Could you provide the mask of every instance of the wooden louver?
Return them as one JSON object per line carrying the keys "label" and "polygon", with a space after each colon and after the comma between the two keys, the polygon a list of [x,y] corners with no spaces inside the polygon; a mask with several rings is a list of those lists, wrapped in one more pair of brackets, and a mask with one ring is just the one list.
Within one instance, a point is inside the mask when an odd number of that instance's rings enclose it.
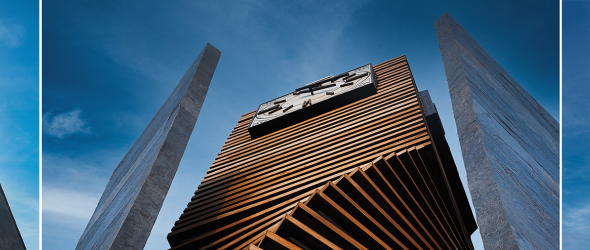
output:
{"label": "wooden louver", "polygon": [[[469,236],[474,231],[473,226],[466,226],[447,180],[427,125],[413,78],[405,56],[401,56],[373,66],[379,90],[376,94],[293,125],[254,139],[249,136],[247,126],[255,112],[244,114],[227,140],[195,194],[167,237],[172,249],[433,249],[473,249]],[[462,215],[471,218],[472,214]]]}

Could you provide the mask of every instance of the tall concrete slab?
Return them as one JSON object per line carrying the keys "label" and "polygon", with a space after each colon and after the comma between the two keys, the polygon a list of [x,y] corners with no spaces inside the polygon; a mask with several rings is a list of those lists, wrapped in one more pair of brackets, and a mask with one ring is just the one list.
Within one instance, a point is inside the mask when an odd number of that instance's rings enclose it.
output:
{"label": "tall concrete slab", "polygon": [[26,249],[23,241],[15,221],[9,205],[1,185],[0,186],[0,250],[24,250]]}
{"label": "tall concrete slab", "polygon": [[538,103],[446,12],[434,24],[446,74],[463,157],[468,179],[468,184],[485,249],[559,249],[559,123]]}
{"label": "tall concrete slab", "polygon": [[195,125],[219,59],[221,52],[208,43],[187,71],[172,93],[151,121],[140,137],[115,170],[108,183],[95,211],[77,245],[76,249],[143,249],[168,191]]}

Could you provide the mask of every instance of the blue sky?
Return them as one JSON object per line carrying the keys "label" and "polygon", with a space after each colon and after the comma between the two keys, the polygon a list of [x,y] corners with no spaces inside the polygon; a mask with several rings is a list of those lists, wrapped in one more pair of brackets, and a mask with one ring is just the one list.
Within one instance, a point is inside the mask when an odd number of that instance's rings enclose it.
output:
{"label": "blue sky", "polygon": [[0,136],[2,140],[0,144],[0,181],[25,244],[28,249],[38,249],[39,243],[39,111],[39,23],[38,1],[0,1]]}
{"label": "blue sky", "polygon": [[590,108],[588,104],[588,93],[590,93],[590,62],[587,58],[590,58],[590,22],[590,1],[563,1],[563,58],[563,128],[562,142],[563,182],[562,224],[563,230],[563,249],[590,249],[590,201],[587,196],[590,189],[590,160],[588,152],[590,148],[590,122],[589,118]]}
{"label": "blue sky", "polygon": [[[296,6],[292,2],[264,1],[80,1],[66,0],[58,2],[45,2],[43,6],[43,115],[44,119],[43,146],[43,249],[71,249],[75,247],[114,169],[139,136],[207,42],[217,47],[222,54],[197,123],[165,202],[147,243],[146,249],[168,249],[166,235],[178,218],[240,116],[257,108],[260,103],[282,95],[301,85],[329,75],[346,71],[368,63],[376,64],[403,54],[407,56],[419,90],[428,89],[440,113],[454,157],[465,186],[466,179],[445,76],[433,24],[444,12],[448,12],[540,103],[558,120],[559,112],[559,1],[497,1],[486,3],[475,1],[411,1],[398,3],[373,1],[298,1]],[[476,248],[482,249],[478,230],[473,237]]]}

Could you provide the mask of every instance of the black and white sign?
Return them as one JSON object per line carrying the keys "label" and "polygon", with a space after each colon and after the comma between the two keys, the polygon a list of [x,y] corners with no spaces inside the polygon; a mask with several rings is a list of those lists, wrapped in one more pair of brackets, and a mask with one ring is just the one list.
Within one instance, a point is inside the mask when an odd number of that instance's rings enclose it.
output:
{"label": "black and white sign", "polygon": [[376,93],[377,87],[371,63],[356,69],[334,76],[327,77],[298,88],[293,92],[270,101],[261,104],[258,109],[248,128],[252,136],[261,135],[296,123],[332,109],[363,98],[369,95]]}

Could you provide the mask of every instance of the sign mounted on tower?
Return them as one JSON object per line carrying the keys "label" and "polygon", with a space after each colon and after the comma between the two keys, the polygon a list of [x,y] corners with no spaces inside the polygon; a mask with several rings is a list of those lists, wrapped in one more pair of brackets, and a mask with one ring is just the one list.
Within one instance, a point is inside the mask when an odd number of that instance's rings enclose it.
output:
{"label": "sign mounted on tower", "polygon": [[356,101],[376,93],[378,87],[376,83],[371,63],[338,75],[324,78],[311,83],[297,89],[293,92],[264,103],[259,106],[248,128],[249,133],[253,137],[257,137],[297,123],[328,111]]}

